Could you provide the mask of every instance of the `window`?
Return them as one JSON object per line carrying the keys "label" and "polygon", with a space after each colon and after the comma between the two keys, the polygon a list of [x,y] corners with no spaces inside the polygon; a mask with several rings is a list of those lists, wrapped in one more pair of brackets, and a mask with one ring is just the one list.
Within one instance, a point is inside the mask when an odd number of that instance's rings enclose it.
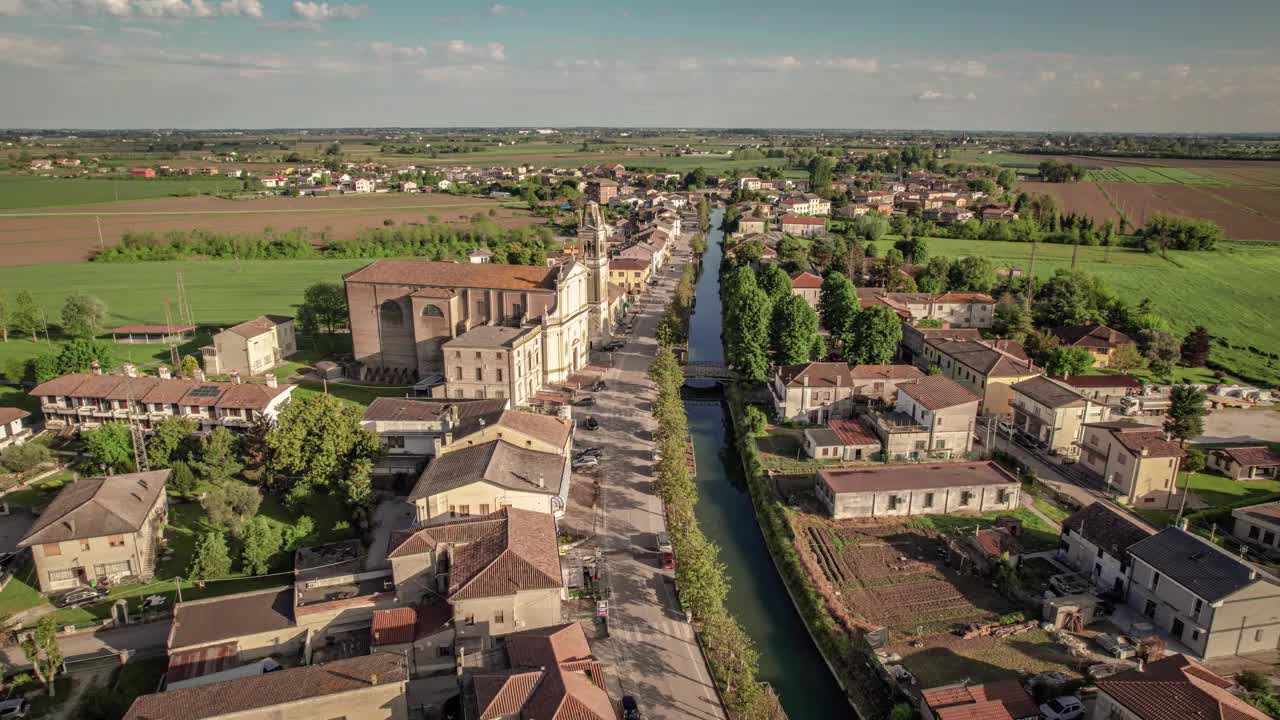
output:
{"label": "window", "polygon": [[914,445],[914,449],[918,451],[927,449],[927,441],[921,440],[919,441],[915,441]]}
{"label": "window", "polygon": [[504,624],[505,618],[504,611],[500,609],[494,611],[494,619],[493,621],[495,625],[499,625]]}
{"label": "window", "polygon": [[496,379],[499,383],[504,381],[504,373],[502,368],[496,368]]}
{"label": "window", "polygon": [[483,382],[483,368],[475,368],[475,380],[479,382]]}
{"label": "window", "polygon": [[90,541],[87,539],[81,539],[80,542],[81,551],[91,551],[91,546]]}
{"label": "window", "polygon": [[462,367],[454,367],[454,379],[460,381],[462,380]]}
{"label": "window", "polygon": [[116,575],[122,574],[127,575],[131,573],[131,566],[128,560],[112,563],[107,563],[95,565],[95,574],[100,577]]}
{"label": "window", "polygon": [[1158,588],[1159,582],[1161,578],[1160,573],[1154,571],[1153,573],[1150,585],[1150,589],[1154,591]]}
{"label": "window", "polygon": [[480,351],[476,351],[475,354],[475,359],[477,360],[481,360],[482,358],[482,352]]}
{"label": "window", "polygon": [[382,325],[393,327],[402,327],[404,323],[404,313],[402,308],[398,301],[394,300],[387,300],[380,305],[379,316]]}
{"label": "window", "polygon": [[888,509],[892,511],[897,509],[900,501],[899,497],[895,495],[890,495],[888,501]]}
{"label": "window", "polygon": [[1197,642],[1200,637],[1200,629],[1193,629],[1191,636],[1191,642]]}
{"label": "window", "polygon": [[60,543],[49,543],[42,546],[43,554],[47,557],[57,556],[61,555]]}
{"label": "window", "polygon": [[109,537],[109,547],[121,547],[125,545],[125,535],[115,535]]}
{"label": "window", "polygon": [[74,582],[78,580],[82,568],[72,568],[68,569],[49,571],[48,576],[51,584],[56,583]]}
{"label": "window", "polygon": [[1273,544],[1275,539],[1275,533],[1272,531],[1267,531],[1263,537],[1263,543],[1267,545]]}
{"label": "window", "polygon": [[423,317],[443,317],[442,311],[437,307],[433,305],[425,305],[421,313]]}
{"label": "window", "polygon": [[1157,605],[1155,601],[1151,600],[1147,600],[1144,609],[1144,615],[1149,618],[1153,618],[1155,617]]}
{"label": "window", "polygon": [[454,505],[449,505],[449,512],[451,516],[456,516],[457,514],[457,507]]}
{"label": "window", "polygon": [[486,502],[478,505],[480,515],[487,515],[489,512],[489,506]]}
{"label": "window", "polygon": [[1248,532],[1248,539],[1255,540],[1259,539],[1260,534],[1260,529],[1256,526],[1250,526]]}
{"label": "window", "polygon": [[1203,605],[1203,600],[1199,598],[1196,598],[1193,609],[1192,614],[1193,618],[1198,618],[1201,612]]}
{"label": "window", "polygon": [[443,645],[438,647],[437,652],[437,656],[443,658],[452,656],[452,649],[447,645]]}
{"label": "window", "polygon": [[1123,465],[1127,463],[1127,456],[1121,452],[1117,457],[1119,464]]}
{"label": "window", "polygon": [[388,435],[383,437],[383,446],[388,449],[405,449],[405,436]]}
{"label": "window", "polygon": [[462,515],[467,516],[465,515],[470,515],[470,505],[458,505],[458,512]]}
{"label": "window", "polygon": [[1102,558],[1104,554],[1102,547],[1098,547],[1096,553],[1097,558]]}
{"label": "window", "polygon": [[1254,640],[1255,643],[1260,643],[1263,639],[1264,631],[1260,629],[1256,630],[1255,629]]}
{"label": "window", "polygon": [[474,626],[475,622],[474,614],[466,614],[464,621],[465,626]]}
{"label": "window", "polygon": [[973,493],[969,491],[961,491],[959,503],[962,506],[968,506],[970,503],[973,496]]}
{"label": "window", "polygon": [[932,508],[934,503],[934,493],[930,492],[926,492],[924,496],[923,505],[924,508]]}

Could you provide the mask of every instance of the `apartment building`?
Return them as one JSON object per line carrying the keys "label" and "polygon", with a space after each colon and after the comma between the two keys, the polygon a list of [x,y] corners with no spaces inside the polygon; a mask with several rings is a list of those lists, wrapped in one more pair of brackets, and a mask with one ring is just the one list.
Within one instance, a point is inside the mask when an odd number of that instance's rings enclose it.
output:
{"label": "apartment building", "polygon": [[1080,447],[1080,467],[1106,482],[1109,489],[1118,494],[1117,501],[1146,508],[1155,507],[1160,508],[1172,506],[1179,490],[1176,481],[1181,459],[1186,454],[1177,441],[1173,440],[1161,429],[1132,422],[1119,421],[1088,424],[1084,425]]}
{"label": "apartment building", "polygon": [[1042,373],[1020,353],[1020,347],[1008,347],[997,341],[957,341],[936,339],[927,341],[924,348],[924,358],[929,365],[941,368],[943,374],[966,387],[981,399],[979,410],[982,414],[1011,417],[1013,412],[1013,385]]}
{"label": "apartment building", "polygon": [[870,413],[867,418],[883,445],[886,458],[948,458],[965,455],[971,451],[979,398],[960,384],[943,376],[933,375],[897,385],[895,405],[891,411]]}
{"label": "apartment building", "polygon": [[536,325],[519,327],[491,325],[477,327],[442,344],[446,390],[447,397],[459,399],[510,399],[513,405],[526,404],[542,386],[543,375],[541,346],[542,328]]}
{"label": "apartment building", "polygon": [[1043,376],[1037,376],[1011,385],[1013,396],[1013,427],[1042,444],[1052,453],[1073,457],[1079,454],[1080,442],[1085,424],[1107,421],[1110,416],[1109,406],[1093,402],[1070,386]]}

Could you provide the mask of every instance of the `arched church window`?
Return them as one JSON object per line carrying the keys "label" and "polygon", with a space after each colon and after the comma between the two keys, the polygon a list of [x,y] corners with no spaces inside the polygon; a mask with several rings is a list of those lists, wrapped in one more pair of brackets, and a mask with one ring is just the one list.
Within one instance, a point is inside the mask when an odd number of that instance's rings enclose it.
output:
{"label": "arched church window", "polygon": [[382,303],[379,310],[381,324],[387,326],[402,327],[404,324],[404,313],[400,303],[395,300],[387,300]]}
{"label": "arched church window", "polygon": [[425,317],[443,317],[443,313],[439,307],[431,305],[424,306],[421,314]]}

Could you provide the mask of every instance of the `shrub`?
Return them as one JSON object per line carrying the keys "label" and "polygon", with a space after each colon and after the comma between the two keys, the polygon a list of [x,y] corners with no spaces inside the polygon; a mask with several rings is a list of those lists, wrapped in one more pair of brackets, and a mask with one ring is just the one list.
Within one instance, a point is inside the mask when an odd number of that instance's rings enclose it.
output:
{"label": "shrub", "polygon": [[213,531],[203,535],[197,543],[193,560],[188,572],[191,579],[202,580],[217,578],[228,575],[231,571],[231,561],[224,535],[220,532]]}
{"label": "shrub", "polygon": [[37,442],[29,442],[23,445],[11,446],[0,453],[0,465],[11,472],[20,473],[30,470],[50,460],[51,454],[47,446]]}

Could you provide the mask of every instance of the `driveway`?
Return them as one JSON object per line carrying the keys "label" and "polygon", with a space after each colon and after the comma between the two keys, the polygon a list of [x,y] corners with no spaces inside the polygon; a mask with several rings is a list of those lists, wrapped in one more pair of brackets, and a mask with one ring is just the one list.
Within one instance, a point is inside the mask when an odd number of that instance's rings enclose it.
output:
{"label": "driveway", "polygon": [[1196,441],[1203,443],[1232,443],[1262,441],[1269,442],[1280,442],[1280,412],[1273,408],[1242,409],[1224,408],[1210,413],[1205,419],[1205,433]]}
{"label": "driveway", "polygon": [[367,570],[376,570],[390,567],[387,557],[390,535],[393,531],[410,527],[413,523],[414,513],[411,505],[401,497],[380,502],[374,512],[374,521],[373,536],[368,553],[366,564]]}

